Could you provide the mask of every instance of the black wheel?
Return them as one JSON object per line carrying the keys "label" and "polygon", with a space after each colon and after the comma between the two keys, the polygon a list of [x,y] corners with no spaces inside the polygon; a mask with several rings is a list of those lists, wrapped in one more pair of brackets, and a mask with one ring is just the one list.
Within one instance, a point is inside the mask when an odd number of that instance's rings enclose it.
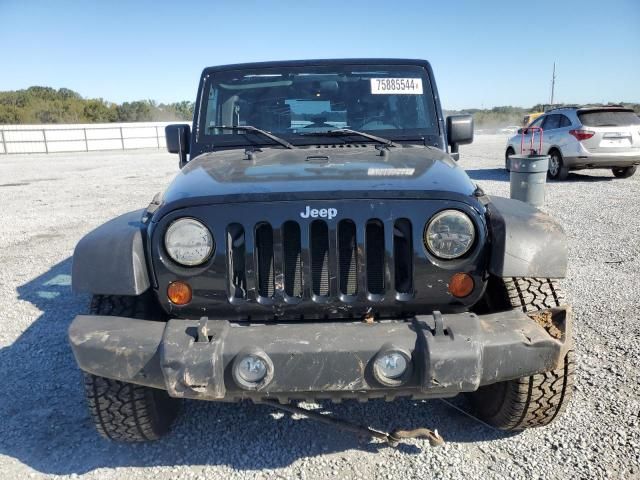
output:
{"label": "black wheel", "polygon": [[[172,398],[163,390],[133,384],[84,373],[85,392],[90,412],[96,428],[103,437],[114,440],[132,442],[156,440],[166,433],[176,417],[179,407],[179,400]],[[92,314],[118,316],[162,321],[166,319],[162,311],[151,294],[147,293],[141,296],[107,296],[97,295],[92,298],[90,310]]]}
{"label": "black wheel", "polygon": [[[558,369],[526,377],[485,386],[471,394],[471,400],[478,417],[487,423],[503,430],[520,430],[548,425],[563,412],[570,400],[573,391],[574,373],[574,358],[573,351],[569,351],[565,357],[563,365]],[[564,295],[555,280],[540,278],[513,278],[509,279],[493,279],[498,283],[502,282],[501,297],[510,308],[529,312],[562,305],[564,301]]]}
{"label": "black wheel", "polygon": [[510,157],[515,154],[515,152],[513,148],[509,147],[506,151],[505,156],[505,168],[507,172],[510,172]]}
{"label": "black wheel", "polygon": [[165,391],[105,378],[85,373],[85,391],[88,404],[96,429],[103,437],[113,440],[129,442],[136,442],[156,440],[167,433],[177,414],[179,404],[177,400],[170,397]]}
{"label": "black wheel", "polygon": [[559,180],[565,180],[568,176],[569,171],[563,162],[562,156],[558,150],[552,150],[549,152],[550,160],[549,158],[548,176],[550,179]]}
{"label": "black wheel", "polygon": [[617,178],[628,178],[634,175],[637,169],[637,166],[630,166],[628,167],[616,167],[612,168],[613,175]]}

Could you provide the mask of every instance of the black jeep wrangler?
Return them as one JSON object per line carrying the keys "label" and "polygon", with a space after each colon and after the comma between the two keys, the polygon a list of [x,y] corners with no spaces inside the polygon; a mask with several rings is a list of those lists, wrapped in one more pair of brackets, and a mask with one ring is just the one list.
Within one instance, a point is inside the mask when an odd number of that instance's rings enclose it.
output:
{"label": "black jeep wrangler", "polygon": [[167,150],[179,154],[180,172],[165,192],[156,196],[148,207],[118,217],[92,231],[78,243],[73,258],[73,289],[93,294],[89,314],[75,317],[68,334],[77,363],[84,373],[87,399],[97,428],[107,438],[130,441],[153,440],[165,433],[175,418],[180,398],[236,402],[244,399],[288,405],[299,400],[442,398],[468,392],[477,417],[500,429],[518,429],[546,425],[560,414],[572,393],[573,370],[570,311],[556,282],[566,271],[566,240],[562,228],[547,215],[519,201],[487,196],[456,163],[459,145],[473,141],[473,118],[462,115],[444,119],[430,63],[421,60],[353,59],[257,63],[205,68],[199,84],[193,124],[166,127]]}

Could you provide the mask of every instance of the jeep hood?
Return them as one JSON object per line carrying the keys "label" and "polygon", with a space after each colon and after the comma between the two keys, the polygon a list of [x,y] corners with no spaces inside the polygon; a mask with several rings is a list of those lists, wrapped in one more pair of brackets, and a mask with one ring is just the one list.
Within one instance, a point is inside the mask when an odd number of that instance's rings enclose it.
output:
{"label": "jeep hood", "polygon": [[337,146],[307,147],[294,149],[266,148],[254,153],[250,160],[243,149],[227,150],[203,154],[192,160],[179,173],[163,194],[161,209],[165,211],[200,204],[235,202],[346,198],[430,198],[453,199],[472,195],[476,187],[464,171],[446,153],[434,148],[422,146],[394,146],[383,156],[373,145],[335,145]]}

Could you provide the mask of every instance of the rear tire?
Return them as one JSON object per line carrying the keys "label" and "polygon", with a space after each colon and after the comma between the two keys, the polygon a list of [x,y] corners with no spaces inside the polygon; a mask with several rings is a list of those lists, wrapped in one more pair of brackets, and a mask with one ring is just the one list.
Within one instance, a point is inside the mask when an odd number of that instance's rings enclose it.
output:
{"label": "rear tire", "polygon": [[[167,432],[177,415],[180,404],[179,400],[170,397],[166,391],[106,378],[84,372],[85,393],[89,410],[97,431],[104,437],[115,441],[136,442],[157,440]],[[142,319],[163,321],[167,318],[150,292],[139,296],[115,296],[95,295],[92,299],[90,309],[91,314],[113,316],[119,316]]]}
{"label": "rear tire", "polygon": [[515,154],[515,150],[513,148],[509,147],[506,152],[505,155],[505,168],[507,172],[510,172],[510,167],[509,169],[510,163],[510,157]]}
{"label": "rear tire", "polygon": [[612,172],[615,177],[618,178],[628,178],[634,175],[637,169],[637,166],[631,166],[627,167],[616,167],[612,168]]}
{"label": "rear tire", "polygon": [[[564,411],[572,395],[574,379],[574,351],[568,351],[560,368],[531,376],[484,386],[471,394],[471,401],[478,418],[500,430],[520,430],[548,425]],[[555,280],[540,278],[512,278],[503,280],[503,298],[511,309],[530,312],[562,305],[564,301],[564,296]]]}
{"label": "rear tire", "polygon": [[551,179],[560,181],[564,180],[568,177],[569,171],[567,167],[564,164],[561,153],[557,150],[554,149],[549,152],[550,157],[549,162],[548,177]]}

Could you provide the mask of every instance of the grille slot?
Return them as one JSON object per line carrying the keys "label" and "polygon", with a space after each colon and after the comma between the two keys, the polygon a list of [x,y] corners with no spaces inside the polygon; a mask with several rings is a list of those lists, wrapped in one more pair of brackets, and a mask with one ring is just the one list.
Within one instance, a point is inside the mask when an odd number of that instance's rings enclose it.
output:
{"label": "grille slot", "polygon": [[263,297],[272,297],[275,291],[274,274],[274,260],[273,237],[273,230],[270,224],[264,223],[256,225],[255,235],[257,262],[257,282],[259,295]]}
{"label": "grille slot", "polygon": [[400,293],[411,293],[413,290],[413,251],[411,222],[407,219],[400,219],[395,222],[394,229],[393,242],[395,266],[394,278],[396,291]]}
{"label": "grille slot", "polygon": [[378,220],[369,220],[366,226],[366,236],[365,243],[366,251],[367,285],[368,292],[372,294],[380,294],[384,293],[385,284],[384,279],[385,252],[384,235],[384,225]]}
{"label": "grille slot", "polygon": [[357,252],[356,227],[353,221],[349,220],[342,220],[338,226],[338,248],[339,284],[340,292],[345,295],[355,295],[357,292]]}
{"label": "grille slot", "polygon": [[283,226],[283,261],[284,287],[286,295],[293,297],[302,297],[302,276],[301,253],[301,234],[299,224],[288,220]]}
{"label": "grille slot", "polygon": [[232,298],[246,298],[246,291],[247,285],[246,280],[245,257],[246,250],[244,229],[242,225],[234,223],[227,226],[227,257],[228,279],[229,293]]}
{"label": "grille slot", "polygon": [[315,295],[322,296],[328,296],[329,292],[329,247],[328,228],[325,222],[321,221],[313,221],[310,228],[311,260],[311,276],[312,290]]}

